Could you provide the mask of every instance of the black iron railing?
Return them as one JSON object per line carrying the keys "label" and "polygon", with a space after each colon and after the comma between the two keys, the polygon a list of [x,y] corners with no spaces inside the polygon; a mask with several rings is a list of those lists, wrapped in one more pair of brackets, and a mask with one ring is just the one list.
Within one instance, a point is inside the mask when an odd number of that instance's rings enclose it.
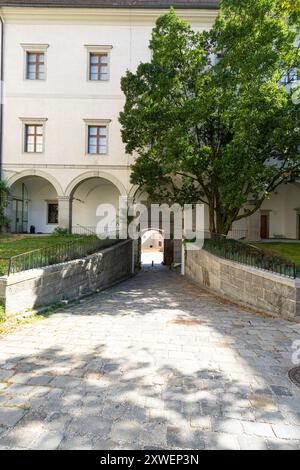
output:
{"label": "black iron railing", "polygon": [[246,239],[247,237],[248,232],[247,230],[237,229],[231,229],[228,233],[227,238],[231,239],[238,240]]}
{"label": "black iron railing", "polygon": [[207,235],[205,236],[204,249],[223,258],[234,261],[260,269],[265,270],[292,278],[300,277],[300,269],[294,262],[275,255],[273,253],[259,249],[255,246],[243,242],[212,234]]}
{"label": "black iron railing", "polygon": [[0,277],[2,276],[6,276],[8,272],[9,260],[11,259],[7,257],[8,258],[0,258]]}
{"label": "black iron railing", "polygon": [[9,275],[29,270],[57,264],[76,259],[83,258],[96,252],[102,249],[110,247],[119,242],[119,238],[113,239],[107,238],[103,239],[95,237],[84,236],[71,241],[50,246],[34,250],[11,257],[5,260],[7,264],[7,272],[3,274]]}
{"label": "black iron railing", "polygon": [[[70,232],[74,235],[98,235],[98,231],[97,226],[84,226],[79,224],[75,224],[77,225],[72,226],[72,231]],[[112,226],[106,228],[105,233],[112,233],[117,230],[118,232],[118,224],[117,227]]]}
{"label": "black iron railing", "polygon": [[75,235],[96,235],[96,226],[82,226],[78,224],[74,226],[72,226],[72,234]]}

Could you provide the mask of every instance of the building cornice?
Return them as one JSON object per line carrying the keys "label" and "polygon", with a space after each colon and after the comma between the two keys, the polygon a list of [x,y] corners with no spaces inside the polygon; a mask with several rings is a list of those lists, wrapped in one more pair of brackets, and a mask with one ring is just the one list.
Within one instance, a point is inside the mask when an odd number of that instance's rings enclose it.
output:
{"label": "building cornice", "polygon": [[[34,24],[51,24],[55,23],[68,24],[115,24],[126,24],[130,23],[135,24],[150,24],[154,23],[158,16],[169,11],[169,9],[155,8],[148,9],[142,8],[138,9],[124,8],[69,8],[7,7],[0,7],[0,13],[5,23]],[[184,18],[192,23],[212,24],[218,13],[218,10],[193,8],[177,9],[178,16]]]}
{"label": "building cornice", "polygon": [[177,9],[185,9],[189,8],[194,9],[210,9],[215,10],[219,8],[220,0],[0,0],[0,6],[6,7],[45,8],[112,8],[116,9],[120,8],[137,9],[154,9],[152,8],[161,9],[169,8],[172,6]]}
{"label": "building cornice", "polygon": [[126,170],[126,171],[130,170],[130,164],[113,164],[109,165],[100,163],[96,165],[90,164],[43,164],[39,163],[35,164],[33,163],[24,163],[17,162],[13,163],[6,163],[3,165],[3,169],[9,172],[14,173],[21,168],[30,169],[46,169],[44,168],[53,169],[63,169],[84,170],[82,169],[91,170],[104,170],[102,169],[111,170]]}

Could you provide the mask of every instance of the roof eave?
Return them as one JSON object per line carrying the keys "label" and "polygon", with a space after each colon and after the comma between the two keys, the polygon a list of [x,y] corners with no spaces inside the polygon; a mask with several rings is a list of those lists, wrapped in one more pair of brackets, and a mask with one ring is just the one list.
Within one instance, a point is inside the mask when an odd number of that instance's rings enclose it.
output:
{"label": "roof eave", "polygon": [[[60,4],[38,4],[4,3],[0,2],[0,7],[11,8],[67,8],[78,9],[82,8],[87,9],[91,8],[96,9],[169,9],[172,5],[160,4],[149,4],[145,5],[141,4],[133,5],[116,5],[118,4],[109,5],[105,4],[97,5],[88,4],[84,5],[68,4],[64,5]],[[193,9],[212,10],[216,11],[220,8],[216,5],[202,4],[199,5],[183,3],[173,5],[175,9],[185,9],[191,10]]]}

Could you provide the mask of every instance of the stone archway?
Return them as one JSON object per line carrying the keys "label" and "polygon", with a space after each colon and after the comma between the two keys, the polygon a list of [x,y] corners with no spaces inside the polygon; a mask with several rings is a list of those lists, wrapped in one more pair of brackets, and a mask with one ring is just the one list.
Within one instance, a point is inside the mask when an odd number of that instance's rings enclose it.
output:
{"label": "stone archway", "polygon": [[47,178],[48,175],[27,173],[24,172],[9,179],[8,183],[10,186],[10,198],[8,208],[8,215],[11,221],[11,231],[17,233],[52,233],[58,225],[58,213],[59,209],[58,204],[59,191],[61,191],[59,184],[51,178]]}
{"label": "stone archway", "polygon": [[150,264],[155,265],[164,263],[166,265],[166,260],[164,254],[164,244],[165,246],[164,234],[162,230],[153,228],[148,228],[150,229],[144,231],[141,235],[141,264],[144,265]]}
{"label": "stone archway", "polygon": [[72,233],[87,234],[97,232],[97,225],[101,218],[97,214],[97,210],[100,204],[104,204],[113,206],[115,214],[112,222],[112,226],[107,228],[108,231],[113,231],[118,223],[118,217],[119,199],[122,195],[120,188],[123,192],[122,186],[116,185],[113,178],[108,179],[98,175],[96,176],[90,174],[87,178],[81,179],[77,183],[70,186],[66,192],[70,191],[69,195],[70,199],[70,228]]}
{"label": "stone archway", "polygon": [[110,182],[119,190],[121,196],[127,196],[127,192],[122,182],[117,178],[113,175],[102,171],[90,171],[82,174],[78,176],[70,182],[65,191],[65,197],[71,197],[74,191],[83,181],[94,178],[101,178]]}
{"label": "stone archway", "polygon": [[31,177],[40,177],[52,184],[56,191],[58,196],[62,196],[63,194],[63,190],[60,184],[55,177],[45,172],[38,170],[27,170],[20,172],[13,175],[9,178],[7,179],[7,183],[9,187],[11,187],[18,181],[19,181],[24,178]]}

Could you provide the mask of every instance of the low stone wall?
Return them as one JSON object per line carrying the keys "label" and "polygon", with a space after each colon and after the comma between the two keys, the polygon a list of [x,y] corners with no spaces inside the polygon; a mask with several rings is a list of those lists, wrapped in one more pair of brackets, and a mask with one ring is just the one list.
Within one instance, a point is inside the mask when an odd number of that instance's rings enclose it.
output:
{"label": "low stone wall", "polygon": [[220,258],[204,250],[193,251],[186,252],[186,259],[185,274],[190,280],[227,297],[232,300],[238,303],[250,306],[258,310],[266,311],[281,317],[291,319],[300,318],[300,279],[295,280]]}
{"label": "low stone wall", "polygon": [[79,259],[64,263],[24,272],[7,277],[0,278],[0,301],[5,307],[6,315],[9,316],[31,309],[42,306],[47,306],[63,300],[70,300],[79,298],[110,286],[116,282],[130,276],[133,270],[133,244],[131,240],[128,240],[82,259]]}

